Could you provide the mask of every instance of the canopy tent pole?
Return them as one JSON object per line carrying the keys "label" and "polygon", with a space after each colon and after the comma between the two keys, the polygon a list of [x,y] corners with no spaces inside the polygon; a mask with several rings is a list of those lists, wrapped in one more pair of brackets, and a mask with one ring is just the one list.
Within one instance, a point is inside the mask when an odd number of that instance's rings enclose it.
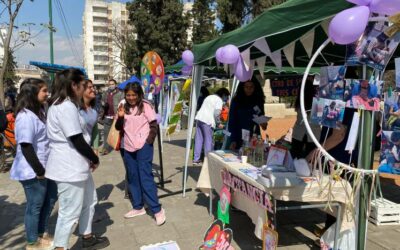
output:
{"label": "canopy tent pole", "polygon": [[[234,76],[231,89],[230,92],[230,97],[229,101],[231,102],[233,98],[234,97],[237,90],[237,88],[240,82],[236,77],[237,76]],[[224,140],[223,142],[222,149],[226,150],[229,145],[227,145],[229,136],[225,135],[224,136]],[[228,118],[227,124],[225,130],[228,131],[229,131],[229,126],[228,128],[229,120],[229,115]]]}
{"label": "canopy tent pole", "polygon": [[201,82],[204,72],[204,65],[194,65],[192,78],[191,89],[189,112],[188,127],[186,147],[185,158],[185,162],[183,180],[183,197],[185,197],[186,193],[187,170],[190,154],[191,143],[192,139],[192,135],[197,104],[197,100],[200,94]]}

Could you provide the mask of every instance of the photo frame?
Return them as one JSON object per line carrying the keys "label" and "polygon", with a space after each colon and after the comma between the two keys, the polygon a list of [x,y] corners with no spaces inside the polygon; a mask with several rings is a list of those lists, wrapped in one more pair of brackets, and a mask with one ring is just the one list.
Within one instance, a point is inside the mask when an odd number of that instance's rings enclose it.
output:
{"label": "photo frame", "polygon": [[267,160],[267,166],[282,166],[284,165],[287,153],[287,149],[282,147],[279,147],[275,145],[272,145],[269,150]]}
{"label": "photo frame", "polygon": [[320,98],[314,98],[313,101],[311,113],[311,122],[314,124],[321,125],[327,127],[338,129],[340,128],[340,124],[343,122],[344,114],[346,103],[340,100],[335,100]]}
{"label": "photo frame", "polygon": [[382,128],[385,131],[400,131],[400,93],[398,92],[393,92],[392,91],[384,93],[384,104]]}
{"label": "photo frame", "polygon": [[389,28],[387,24],[382,22],[377,22],[375,23],[370,23],[367,27],[362,37],[358,41],[353,44],[347,46],[347,52],[346,65],[356,65],[365,64],[373,68],[381,71],[384,70],[387,64],[392,56],[398,45],[400,41],[400,33],[397,33],[390,37],[391,34],[386,34]]}
{"label": "photo frame", "polygon": [[381,135],[381,154],[380,159],[379,172],[400,175],[400,131],[383,131]]}
{"label": "photo frame", "polygon": [[399,89],[400,87],[400,58],[395,58],[395,76],[396,88]]}
{"label": "photo frame", "polygon": [[344,95],[345,83],[346,66],[342,65],[343,66],[335,66],[321,67],[320,76],[319,92],[318,95],[321,98],[335,100],[343,100]]}
{"label": "photo frame", "polygon": [[346,107],[350,108],[366,110],[373,111],[380,111],[381,92],[383,81],[375,80],[368,81],[368,80],[347,79],[346,84],[344,96],[344,100],[346,103]]}
{"label": "photo frame", "polygon": [[278,233],[274,230],[267,226],[269,225],[265,224],[263,226],[262,241],[263,239],[263,250],[276,250],[278,246]]}

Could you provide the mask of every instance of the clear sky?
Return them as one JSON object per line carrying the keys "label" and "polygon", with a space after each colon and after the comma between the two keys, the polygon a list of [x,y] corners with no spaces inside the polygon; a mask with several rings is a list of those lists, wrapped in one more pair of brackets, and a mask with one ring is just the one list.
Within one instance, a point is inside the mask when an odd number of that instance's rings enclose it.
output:
{"label": "clear sky", "polygon": [[[85,4],[85,0],[52,0],[53,6],[53,25],[57,30],[54,36],[54,45],[55,63],[60,64],[82,66],[83,62],[83,55],[82,51],[83,47],[82,38],[82,18]],[[48,29],[42,29],[41,23],[48,23],[49,19],[48,0],[35,0],[32,2],[29,0],[25,0],[17,18],[16,26],[26,23],[35,23],[35,26],[32,26],[32,34],[39,34],[33,40],[34,46],[28,45],[18,50],[15,56],[19,65],[23,64],[27,64],[31,61],[37,61],[50,62],[49,35]],[[72,50],[67,38],[66,31],[63,26],[59,12],[57,1],[61,4],[63,10],[74,41],[75,47],[79,55],[78,61],[73,55]],[[129,0],[113,0],[119,2],[129,2]]]}

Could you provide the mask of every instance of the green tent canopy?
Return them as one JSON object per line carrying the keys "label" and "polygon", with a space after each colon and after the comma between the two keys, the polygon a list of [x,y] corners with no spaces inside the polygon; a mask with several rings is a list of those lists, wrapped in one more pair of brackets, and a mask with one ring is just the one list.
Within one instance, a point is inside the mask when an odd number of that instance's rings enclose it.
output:
{"label": "green tent canopy", "polygon": [[[354,5],[344,0],[290,0],[282,4],[267,10],[247,25],[223,35],[214,40],[193,46],[193,51],[196,64],[206,65],[213,61],[217,49],[228,44],[236,45],[242,52],[249,47],[258,39],[266,39],[267,42],[272,52],[282,49],[295,41],[294,65],[298,67],[304,67],[308,64],[309,58],[303,46],[300,41],[300,38],[310,31],[315,29],[313,52],[327,39],[327,34],[321,25],[327,25],[330,19],[339,12]],[[330,44],[324,51],[324,57],[319,57],[314,66],[325,65],[329,62],[337,62],[344,61],[345,52],[346,50],[345,46],[341,46]],[[255,59],[266,55],[253,46],[251,49],[251,59]],[[282,59],[283,66],[290,66],[282,52]],[[275,66],[272,62],[267,59],[266,66]]]}

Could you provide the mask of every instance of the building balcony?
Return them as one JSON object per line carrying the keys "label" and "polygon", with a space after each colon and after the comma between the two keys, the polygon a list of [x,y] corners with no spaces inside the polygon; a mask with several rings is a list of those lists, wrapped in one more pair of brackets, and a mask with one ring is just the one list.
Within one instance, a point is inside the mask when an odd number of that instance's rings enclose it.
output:
{"label": "building balcony", "polygon": [[93,26],[96,27],[108,27],[108,22],[93,21]]}
{"label": "building balcony", "polygon": [[108,41],[93,41],[93,45],[104,46],[108,46]]}
{"label": "building balcony", "polygon": [[108,37],[108,31],[93,31],[93,36]]}
{"label": "building balcony", "polygon": [[99,51],[93,50],[93,55],[101,55],[108,56],[108,51]]}
{"label": "building balcony", "polygon": [[94,60],[93,63],[95,65],[105,65],[103,66],[109,65],[109,61]]}
{"label": "building balcony", "polygon": [[97,69],[93,71],[95,75],[108,75],[109,71],[108,69],[106,70],[99,70]]}
{"label": "building balcony", "polygon": [[93,17],[101,17],[108,18],[108,13],[107,12],[103,13],[105,12],[97,12],[93,11],[92,13]]}

